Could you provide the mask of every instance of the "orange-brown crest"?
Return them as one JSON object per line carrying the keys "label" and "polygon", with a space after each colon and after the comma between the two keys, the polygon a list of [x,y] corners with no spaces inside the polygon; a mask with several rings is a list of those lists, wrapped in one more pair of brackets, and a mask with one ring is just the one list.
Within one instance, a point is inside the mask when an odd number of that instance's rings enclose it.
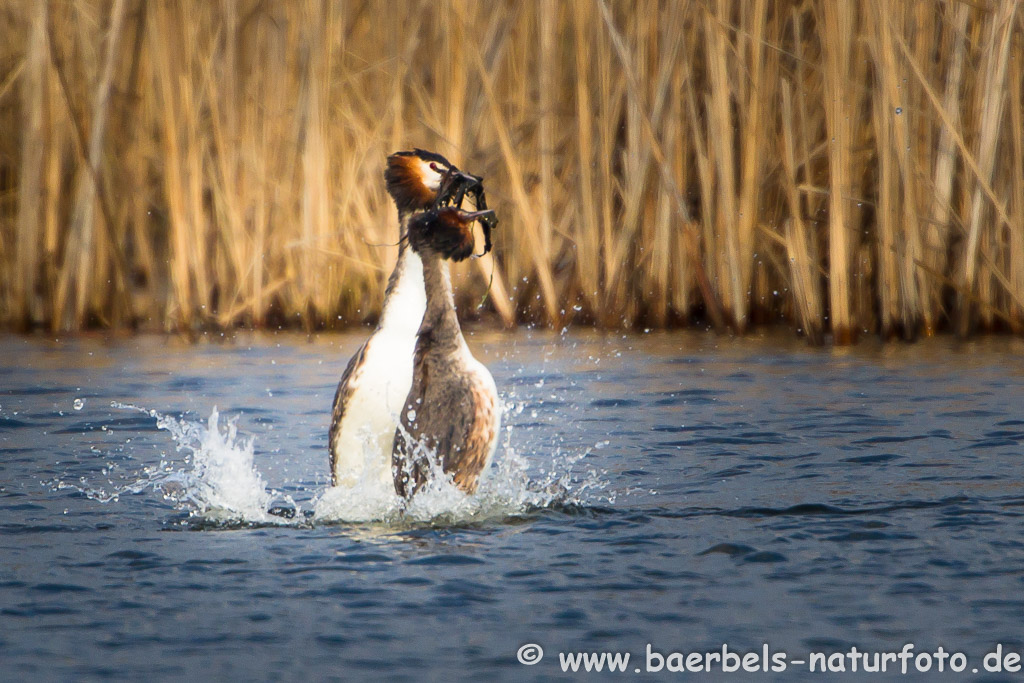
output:
{"label": "orange-brown crest", "polygon": [[400,212],[405,212],[430,209],[434,204],[443,178],[452,166],[442,155],[418,149],[411,151],[396,152],[388,157],[385,178],[388,191]]}

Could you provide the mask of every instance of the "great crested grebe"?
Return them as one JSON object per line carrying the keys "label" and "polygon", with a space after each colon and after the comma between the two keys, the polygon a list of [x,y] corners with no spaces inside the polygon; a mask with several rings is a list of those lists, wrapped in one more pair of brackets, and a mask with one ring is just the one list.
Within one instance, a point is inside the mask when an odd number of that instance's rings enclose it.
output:
{"label": "great crested grebe", "polygon": [[415,215],[408,225],[409,244],[422,259],[427,305],[416,339],[412,383],[393,445],[392,468],[397,494],[409,499],[430,478],[431,458],[452,478],[457,487],[468,493],[473,493],[496,448],[500,421],[500,408],[495,384],[490,373],[470,352],[461,331],[454,304],[447,259],[458,261],[470,256],[474,246],[472,226],[474,220],[493,221],[493,211],[465,212],[456,207],[445,207]]}
{"label": "great crested grebe", "polygon": [[353,486],[362,479],[373,477],[390,486],[391,479],[390,456],[399,413],[411,385],[416,334],[426,308],[421,257],[405,245],[409,221],[422,212],[464,195],[467,188],[480,183],[480,178],[462,172],[441,155],[417,149],[389,155],[384,176],[388,191],[398,210],[400,239],[398,260],[388,280],[382,312],[376,329],[351,358],[342,376],[335,395],[329,441],[332,486]]}

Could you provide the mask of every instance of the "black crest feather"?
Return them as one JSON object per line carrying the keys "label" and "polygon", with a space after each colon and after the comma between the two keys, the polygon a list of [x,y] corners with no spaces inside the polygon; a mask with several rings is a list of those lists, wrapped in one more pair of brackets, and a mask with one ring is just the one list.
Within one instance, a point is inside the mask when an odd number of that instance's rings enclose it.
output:
{"label": "black crest feather", "polygon": [[474,239],[471,220],[464,217],[465,213],[455,207],[446,207],[421,213],[409,224],[409,243],[416,252],[431,251],[446,259],[460,261],[472,255],[474,247]]}

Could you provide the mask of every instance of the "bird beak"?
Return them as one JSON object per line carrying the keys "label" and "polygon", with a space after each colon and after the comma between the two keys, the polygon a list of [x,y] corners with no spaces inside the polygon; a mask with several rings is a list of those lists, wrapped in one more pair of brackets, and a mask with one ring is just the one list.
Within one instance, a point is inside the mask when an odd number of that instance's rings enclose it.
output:
{"label": "bird beak", "polygon": [[463,219],[468,221],[479,220],[486,222],[488,218],[494,219],[494,211],[489,209],[488,210],[484,210],[469,212],[462,212],[461,215]]}
{"label": "bird beak", "polygon": [[435,209],[450,203],[460,208],[464,197],[468,191],[482,182],[482,178],[452,168],[444,178],[440,187],[435,204]]}

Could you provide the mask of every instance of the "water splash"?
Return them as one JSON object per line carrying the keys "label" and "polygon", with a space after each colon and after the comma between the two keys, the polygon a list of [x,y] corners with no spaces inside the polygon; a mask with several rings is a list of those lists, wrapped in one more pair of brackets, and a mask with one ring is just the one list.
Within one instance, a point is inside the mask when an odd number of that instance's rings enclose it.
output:
{"label": "water splash", "polygon": [[[406,501],[375,478],[352,487],[335,487],[327,489],[316,501],[313,516],[314,523],[381,522],[399,526],[425,524],[442,526],[496,521],[552,507],[584,506],[608,486],[602,470],[590,469],[581,476],[574,474],[576,464],[590,453],[590,449],[577,453],[565,453],[556,448],[540,471],[530,472],[530,463],[514,449],[511,443],[512,428],[505,428],[505,440],[499,447],[493,462],[483,474],[477,491],[469,495],[455,485],[452,476],[443,471],[436,453],[417,453],[430,467],[430,478],[411,499]],[[614,495],[608,495],[605,502],[614,502]]]}
{"label": "water splash", "polygon": [[391,520],[399,515],[401,507],[401,499],[396,495],[393,484],[387,477],[382,477],[380,471],[380,454],[376,452],[377,439],[367,433],[363,442],[363,465],[357,480],[343,485],[329,487],[315,499],[312,518],[314,522],[353,522],[358,523]]}
{"label": "water splash", "polygon": [[170,432],[176,443],[176,450],[190,455],[192,469],[175,471],[174,482],[180,484],[180,493],[171,497],[178,503],[190,505],[196,514],[206,519],[230,521],[259,522],[272,521],[268,512],[276,494],[268,490],[261,475],[254,466],[254,437],[238,437],[237,418],[229,419],[223,430],[219,423],[219,413],[215,406],[206,424],[164,416],[157,416],[157,426]]}
{"label": "water splash", "polygon": [[[84,479],[79,486],[62,483],[57,488],[75,487],[92,499],[102,502],[117,502],[122,495],[142,493],[147,490],[157,491],[177,509],[209,522],[220,523],[287,523],[285,519],[269,513],[272,504],[281,496],[275,491],[269,490],[254,463],[254,438],[238,435],[237,418],[229,419],[221,426],[219,412],[215,406],[206,422],[168,416],[137,406],[114,402],[111,407],[145,413],[156,420],[157,427],[170,433],[175,443],[177,453],[182,454],[180,459],[162,459],[158,465],[144,467],[140,477],[134,481],[115,485],[110,489],[93,487]],[[285,501],[298,510],[291,498],[284,497]]]}
{"label": "water splash", "polygon": [[[607,485],[602,472],[589,469],[580,480],[572,474],[573,466],[588,453],[566,454],[556,451],[545,469],[538,474],[530,472],[527,460],[507,446],[499,453],[482,478],[478,490],[472,494],[467,494],[455,485],[450,474],[446,474],[434,464],[429,481],[408,501],[396,495],[393,489],[374,491],[370,488],[352,487],[335,487],[327,489],[315,503],[313,521],[319,523],[383,522],[399,526],[427,524],[445,526],[495,521],[526,514],[546,508],[580,506],[593,502],[594,494],[604,490]],[[607,496],[608,502],[614,502],[614,496]]]}
{"label": "water splash", "polygon": [[579,473],[577,465],[591,452],[566,453],[557,448],[531,471],[530,464],[511,444],[512,427],[506,427],[504,441],[474,495],[459,490],[437,465],[430,481],[410,500],[406,501],[370,466],[378,457],[367,440],[366,463],[360,479],[352,486],[328,487],[313,498],[306,514],[292,498],[269,488],[254,462],[255,437],[238,434],[237,417],[222,422],[216,407],[205,421],[164,415],[154,410],[114,401],[113,408],[143,412],[156,420],[157,427],[170,433],[180,457],[163,457],[157,466],[146,466],[136,479],[97,487],[82,479],[78,485],[58,482],[57,488],[75,488],[92,499],[106,503],[118,501],[121,496],[153,490],[203,528],[207,526],[264,525],[309,525],[375,522],[404,528],[413,525],[454,525],[506,519],[548,508],[587,506],[603,495],[603,502],[614,502],[614,495],[600,494],[607,486],[603,471],[591,469]]}

